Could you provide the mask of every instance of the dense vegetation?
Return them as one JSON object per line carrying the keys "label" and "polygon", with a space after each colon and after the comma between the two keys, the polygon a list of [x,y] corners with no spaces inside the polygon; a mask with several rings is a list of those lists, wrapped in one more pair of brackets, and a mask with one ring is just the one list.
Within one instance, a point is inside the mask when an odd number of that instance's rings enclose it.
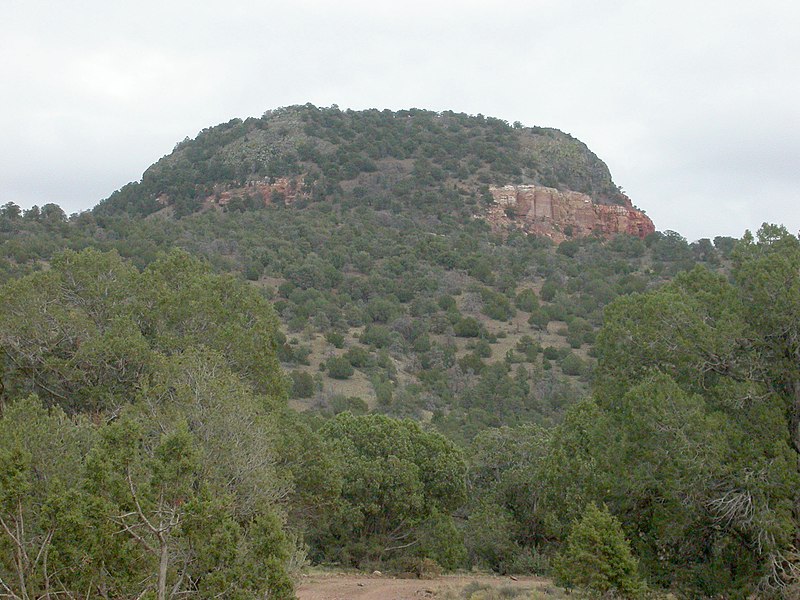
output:
{"label": "dense vegetation", "polygon": [[530,182],[588,193],[600,202],[622,203],[623,196],[611,180],[607,167],[583,143],[555,129],[513,127],[498,119],[447,112],[439,113],[416,109],[394,112],[387,110],[341,111],[336,108],[320,109],[308,104],[269,111],[261,118],[238,119],[202,131],[194,140],[187,139],[145,172],[141,181],[127,185],[94,209],[96,215],[130,214],[147,215],[167,204],[180,216],[196,212],[225,188],[240,189],[234,206],[241,211],[259,206],[246,184],[288,177],[306,189],[308,197],[314,200],[347,198],[350,203],[393,209],[409,203],[428,212],[461,211],[470,207],[460,195],[474,196],[479,184],[518,182]]}
{"label": "dense vegetation", "polygon": [[[293,577],[306,561],[422,573],[469,567],[553,574],[565,583],[632,598],[666,589],[687,597],[791,596],[798,592],[797,454],[800,449],[800,242],[781,228],[767,225],[756,236],[688,242],[674,231],[638,238],[550,240],[517,234],[497,236],[478,218],[485,184],[527,180],[584,191],[610,203],[619,196],[603,164],[579,142],[557,131],[508,125],[497,119],[421,111],[355,113],[309,107],[284,109],[203,131],[91,212],[68,217],[54,204],[22,211],[11,203],[0,208],[0,526],[0,586],[7,597],[293,597]],[[291,206],[246,195],[251,182],[282,177],[302,180],[306,191]]]}

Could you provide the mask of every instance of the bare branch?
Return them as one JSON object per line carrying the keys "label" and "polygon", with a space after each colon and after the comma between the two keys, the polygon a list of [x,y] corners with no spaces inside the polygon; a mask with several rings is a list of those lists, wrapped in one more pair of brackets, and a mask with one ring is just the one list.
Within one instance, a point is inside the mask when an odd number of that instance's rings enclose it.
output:
{"label": "bare branch", "polygon": [[410,542],[405,544],[388,547],[383,549],[381,553],[384,553],[395,550],[402,549],[412,546],[418,543],[419,540],[414,540]]}
{"label": "bare branch", "polygon": [[117,517],[116,519],[112,518],[112,520],[122,526],[124,528],[120,532],[125,532],[129,534],[149,552],[157,555],[156,549],[148,543],[145,539],[135,532],[132,526],[124,522],[121,517]]}
{"label": "bare branch", "polygon": [[126,469],[126,478],[129,485],[129,489],[133,499],[139,516],[143,522],[153,533],[157,534],[161,531],[152,525],[145,515],[141,507],[131,476],[129,466]]}

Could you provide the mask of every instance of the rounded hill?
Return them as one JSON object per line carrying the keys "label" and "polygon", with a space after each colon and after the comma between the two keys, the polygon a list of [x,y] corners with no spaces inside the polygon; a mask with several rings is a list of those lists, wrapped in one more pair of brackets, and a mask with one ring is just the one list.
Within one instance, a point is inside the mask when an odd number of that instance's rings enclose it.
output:
{"label": "rounded hill", "polygon": [[179,217],[233,201],[244,205],[298,200],[312,202],[339,198],[391,209],[457,210],[469,205],[469,198],[490,202],[489,185],[527,184],[584,193],[596,203],[624,205],[630,203],[614,183],[606,165],[579,140],[554,128],[532,127],[480,115],[414,109],[395,111],[374,109],[359,111],[321,108],[308,104],[269,110],[260,118],[235,119],[203,130],[193,139],[185,139],[169,154],[148,168],[140,181],[127,184],[93,209],[96,215],[120,214],[147,215],[167,208]]}

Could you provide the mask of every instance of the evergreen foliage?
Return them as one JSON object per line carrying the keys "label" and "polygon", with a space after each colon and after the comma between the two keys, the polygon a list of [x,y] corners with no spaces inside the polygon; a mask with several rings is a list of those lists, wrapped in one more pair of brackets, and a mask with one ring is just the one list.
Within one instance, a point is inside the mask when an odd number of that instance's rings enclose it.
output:
{"label": "evergreen foliage", "polygon": [[646,586],[637,573],[637,561],[633,556],[620,524],[608,511],[607,507],[599,508],[591,502],[585,509],[581,520],[574,524],[566,541],[565,549],[559,557],[557,570],[560,578],[569,585],[581,588],[599,595],[626,598],[638,598],[643,596]]}
{"label": "evergreen foliage", "polygon": [[[797,506],[800,405],[800,241],[781,227],[765,226],[755,235],[693,242],[669,231],[640,238],[573,239],[556,247],[547,239],[515,233],[500,237],[473,216],[486,204],[489,183],[530,182],[584,191],[607,203],[620,200],[604,165],[576,140],[551,129],[512,127],[497,119],[423,111],[342,111],[305,105],[204,130],[90,213],[68,217],[53,203],[23,211],[12,202],[0,207],[0,557],[0,578],[9,597],[166,597],[169,593],[230,598],[293,597],[293,576],[305,560],[423,572],[477,566],[503,572],[554,573],[597,592],[636,597],[643,589],[637,571],[654,587],[689,597],[796,597],[800,579]],[[287,186],[266,205],[257,188],[280,181]]]}
{"label": "evergreen foliage", "polygon": [[405,548],[413,548],[421,539],[425,540],[418,550],[449,565],[458,563],[460,554],[457,538],[450,541],[430,539],[431,532],[445,531],[451,536],[455,530],[449,515],[463,504],[466,496],[465,479],[465,465],[460,451],[440,434],[423,431],[414,421],[398,420],[378,415],[355,416],[345,411],[325,424],[320,433],[337,457],[342,476],[342,504],[325,529],[317,533],[324,538],[318,542],[328,558],[359,566],[394,557]]}

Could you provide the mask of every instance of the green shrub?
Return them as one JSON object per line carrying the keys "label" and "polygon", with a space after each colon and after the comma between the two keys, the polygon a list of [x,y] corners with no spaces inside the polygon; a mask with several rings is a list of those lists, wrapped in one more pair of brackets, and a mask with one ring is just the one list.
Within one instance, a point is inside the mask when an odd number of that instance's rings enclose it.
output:
{"label": "green shrub", "polygon": [[571,352],[567,354],[561,359],[560,364],[563,373],[567,375],[578,376],[584,375],[588,369],[588,365],[578,356]]}
{"label": "green shrub", "polygon": [[445,314],[447,319],[450,324],[454,326],[463,318],[464,318],[457,308],[448,310]]}
{"label": "green shrub", "polygon": [[418,538],[419,542],[417,550],[420,554],[445,569],[450,570],[457,569],[465,564],[467,556],[463,540],[463,534],[459,531],[450,515],[442,514],[437,512],[422,527]]}
{"label": "green shrub", "polygon": [[550,321],[549,313],[540,307],[533,310],[528,320],[529,324],[534,327],[541,330],[546,330],[547,326]]}
{"label": "green shrub", "polygon": [[558,287],[556,283],[548,279],[544,284],[540,292],[540,296],[542,300],[549,302],[553,300],[558,290]]}
{"label": "green shrub", "polygon": [[341,332],[331,330],[325,333],[325,340],[336,348],[341,349],[344,345],[344,336]]}
{"label": "green shrub", "polygon": [[643,256],[647,248],[644,242],[637,237],[624,234],[619,234],[608,244],[609,249],[615,252],[619,252],[628,258],[635,258]]}
{"label": "green shrub", "polygon": [[245,263],[244,272],[244,276],[247,280],[252,281],[257,281],[260,277],[263,272],[263,266],[259,263],[253,261],[249,261]]}
{"label": "green shrub", "polygon": [[526,312],[532,312],[539,307],[539,301],[533,289],[524,289],[516,295],[515,302],[517,308]]}
{"label": "green shrub", "polygon": [[506,321],[514,316],[514,309],[506,296],[488,288],[481,288],[479,292],[483,303],[482,312],[486,315],[493,319],[501,321]]}
{"label": "green shrub", "polygon": [[387,568],[401,575],[406,577],[410,575],[420,579],[431,579],[440,576],[442,572],[442,567],[433,559],[425,557],[423,558],[411,556],[401,556],[387,563]]}
{"label": "green shrub", "polygon": [[391,379],[395,379],[397,372],[394,362],[389,354],[386,350],[382,350],[377,353],[376,361],[376,365],[381,368],[386,370],[386,375]]}
{"label": "green shrub", "polygon": [[471,370],[473,373],[478,374],[483,371],[486,365],[483,362],[480,356],[473,352],[468,354],[467,354],[458,360],[458,364],[462,371],[467,372]]}
{"label": "green shrub", "polygon": [[350,363],[354,368],[365,368],[373,365],[374,362],[370,353],[366,348],[359,346],[353,346],[343,355]]}
{"label": "green shrub", "polygon": [[282,362],[287,362],[302,365],[310,365],[309,357],[312,351],[310,347],[301,345],[285,344],[279,347],[279,357]]}
{"label": "green shrub", "polygon": [[369,302],[366,308],[366,312],[368,316],[373,322],[382,323],[387,323],[392,319],[403,312],[400,305],[386,298],[375,298]]}
{"label": "green shrub", "polygon": [[492,349],[490,344],[484,339],[480,339],[475,343],[473,351],[475,354],[482,358],[490,358],[492,355]]}
{"label": "green shrub", "polygon": [[337,379],[349,379],[354,373],[354,368],[346,357],[331,357],[326,363],[326,367],[328,371],[328,375],[332,378]]}
{"label": "green shrub", "polygon": [[548,346],[543,349],[543,355],[545,359],[552,360],[558,360],[561,356],[561,351],[557,348],[553,346]]}
{"label": "green shrub", "polygon": [[585,319],[580,317],[576,317],[569,320],[567,340],[573,348],[579,348],[583,342],[587,342],[591,343],[594,339],[594,334],[592,325]]}
{"label": "green shrub", "polygon": [[561,243],[560,243],[557,249],[557,253],[573,258],[578,252],[581,246],[575,241],[571,240],[567,240]]}
{"label": "green shrub", "polygon": [[313,378],[309,373],[295,370],[290,373],[290,377],[292,381],[291,394],[292,398],[309,398],[313,396],[315,387]]}
{"label": "green shrub", "polygon": [[565,321],[568,315],[566,307],[559,303],[555,304],[552,304],[544,308],[544,310],[548,316],[548,321]]}
{"label": "green shrub", "polygon": [[524,355],[525,359],[529,362],[535,361],[537,354],[540,352],[541,348],[540,344],[529,335],[524,335],[518,342],[516,346],[517,351]]}
{"label": "green shrub", "polygon": [[466,317],[460,319],[454,326],[455,335],[461,337],[476,337],[480,336],[482,327],[479,322],[473,317]]}
{"label": "green shrub", "polygon": [[366,414],[369,410],[367,403],[362,399],[358,397],[350,397],[342,395],[335,395],[329,400],[330,407],[334,414],[339,414],[348,411],[355,415]]}
{"label": "green shrub", "polygon": [[439,298],[438,303],[439,307],[445,311],[449,311],[457,308],[455,299],[450,295],[444,295]]}
{"label": "green shrub", "polygon": [[583,337],[582,335],[567,331],[565,336],[567,341],[571,348],[575,349],[579,349],[583,342]]}
{"label": "green shrub", "polygon": [[504,564],[512,558],[519,548],[513,539],[516,525],[512,516],[505,508],[493,503],[484,503],[474,508],[469,517],[468,525],[465,530],[465,543],[470,561],[482,567],[502,572]]}
{"label": "green shrub", "polygon": [[393,338],[391,330],[382,325],[369,324],[361,335],[360,340],[363,344],[371,345],[377,348],[384,348],[390,346],[392,343]]}
{"label": "green shrub", "polygon": [[591,592],[625,598],[641,598],[646,590],[646,585],[637,572],[638,562],[633,555],[620,523],[608,510],[605,506],[601,509],[592,503],[585,508],[581,520],[573,525],[564,550],[556,561],[556,574],[563,584],[584,589]]}
{"label": "green shrub", "polygon": [[384,376],[381,376],[373,378],[372,383],[378,404],[382,406],[388,406],[392,404],[394,387],[391,381]]}

